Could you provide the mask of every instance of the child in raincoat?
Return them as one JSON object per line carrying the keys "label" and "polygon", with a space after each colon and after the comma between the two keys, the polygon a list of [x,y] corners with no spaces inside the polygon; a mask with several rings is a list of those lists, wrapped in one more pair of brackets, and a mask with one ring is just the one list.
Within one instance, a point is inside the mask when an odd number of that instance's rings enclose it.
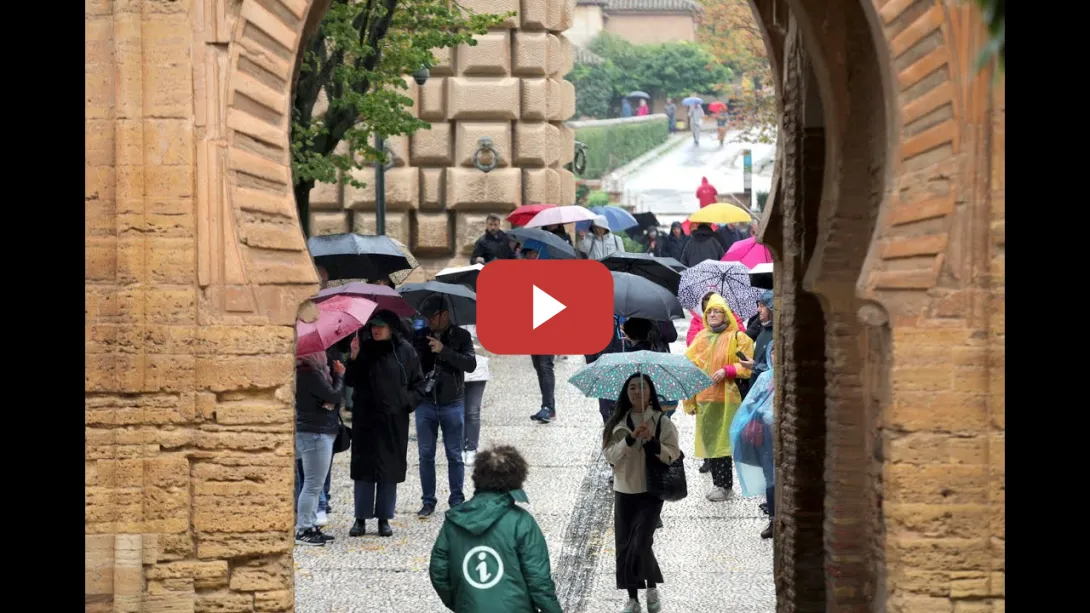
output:
{"label": "child in raincoat", "polygon": [[715,383],[695,396],[687,405],[696,408],[695,456],[709,459],[714,487],[706,498],[711,501],[727,500],[733,484],[732,450],[729,432],[731,423],[741,402],[741,396],[734,379],[750,377],[750,371],[740,364],[739,353],[751,361],[754,346],[752,339],[740,331],[736,321],[722,296],[715,294],[709,298],[703,319],[704,327],[687,350],[686,356],[691,362],[710,376]]}
{"label": "child in raincoat", "polygon": [[775,515],[774,490],[773,428],[774,406],[774,381],[772,355],[773,345],[770,341],[766,351],[768,368],[756,378],[749,393],[738,410],[731,425],[730,434],[740,486],[743,496],[766,496],[765,506],[770,517],[769,525],[761,534],[762,538],[771,538]]}

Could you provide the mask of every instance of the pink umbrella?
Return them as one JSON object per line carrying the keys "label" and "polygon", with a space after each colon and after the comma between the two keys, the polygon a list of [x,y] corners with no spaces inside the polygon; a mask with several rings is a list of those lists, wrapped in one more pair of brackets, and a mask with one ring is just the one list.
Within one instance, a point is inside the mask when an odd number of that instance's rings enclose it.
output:
{"label": "pink umbrella", "polygon": [[314,322],[296,321],[297,338],[296,355],[300,356],[322,352],[359,329],[366,323],[378,306],[375,302],[362,297],[345,294],[331,297],[316,304],[318,316]]}
{"label": "pink umbrella", "polygon": [[333,297],[346,295],[361,296],[377,303],[377,309],[387,309],[402,317],[411,317],[417,313],[402,296],[395,289],[382,285],[352,282],[347,284],[328,288],[320,291],[312,300],[317,303],[328,300]]}
{"label": "pink umbrella", "polygon": [[721,261],[728,262],[734,261],[739,262],[751,269],[760,264],[773,262],[769,249],[763,245],[757,244],[755,238],[751,237],[734,243],[721,259]]}
{"label": "pink umbrella", "polygon": [[585,207],[573,205],[545,209],[540,212],[531,219],[525,226],[528,228],[567,224],[583,221],[592,221],[595,217],[594,213]]}

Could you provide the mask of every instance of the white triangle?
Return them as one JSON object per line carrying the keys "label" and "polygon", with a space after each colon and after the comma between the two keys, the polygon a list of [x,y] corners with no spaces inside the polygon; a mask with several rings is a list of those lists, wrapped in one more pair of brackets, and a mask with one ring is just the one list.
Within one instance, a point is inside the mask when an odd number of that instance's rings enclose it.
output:
{"label": "white triangle", "polygon": [[532,308],[532,313],[533,329],[537,329],[541,325],[555,316],[568,307],[554,298],[550,295],[534,285],[533,287]]}

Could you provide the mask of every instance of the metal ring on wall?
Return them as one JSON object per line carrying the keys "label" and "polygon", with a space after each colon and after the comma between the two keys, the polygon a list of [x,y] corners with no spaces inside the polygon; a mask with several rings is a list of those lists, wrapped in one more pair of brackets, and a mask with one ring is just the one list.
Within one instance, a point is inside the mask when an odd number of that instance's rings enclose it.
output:
{"label": "metal ring on wall", "polygon": [[[482,137],[478,139],[478,148],[472,159],[474,167],[486,173],[496,168],[500,160],[500,155],[493,146],[493,140],[489,137]],[[485,163],[480,162],[482,154],[490,154],[491,162]]]}
{"label": "metal ring on wall", "polygon": [[575,141],[574,146],[575,149],[572,162],[572,168],[575,173],[581,175],[585,171],[587,162],[587,145],[584,143],[579,141]]}

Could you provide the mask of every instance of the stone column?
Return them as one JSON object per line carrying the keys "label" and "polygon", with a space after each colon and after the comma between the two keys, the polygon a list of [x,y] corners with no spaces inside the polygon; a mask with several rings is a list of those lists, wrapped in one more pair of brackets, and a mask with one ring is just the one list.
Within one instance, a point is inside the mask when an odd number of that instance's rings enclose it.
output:
{"label": "stone column", "polygon": [[[504,215],[523,203],[573,204],[575,200],[575,177],[562,167],[573,157],[574,132],[563,124],[574,114],[574,87],[563,79],[573,65],[572,46],[561,34],[573,24],[574,0],[464,0],[461,6],[479,13],[517,12],[515,17],[477,39],[477,45],[441,50],[425,86],[410,85],[417,115],[432,125],[412,136],[389,139],[390,149],[395,154],[394,167],[386,172],[387,234],[406,243],[431,273],[448,264],[465,262],[489,212]],[[369,184],[367,188],[316,186],[312,199],[314,233],[349,231],[372,234],[375,230],[373,170],[364,168],[355,175]],[[500,157],[495,168],[487,173],[475,168],[472,162],[481,138],[489,138]]]}

